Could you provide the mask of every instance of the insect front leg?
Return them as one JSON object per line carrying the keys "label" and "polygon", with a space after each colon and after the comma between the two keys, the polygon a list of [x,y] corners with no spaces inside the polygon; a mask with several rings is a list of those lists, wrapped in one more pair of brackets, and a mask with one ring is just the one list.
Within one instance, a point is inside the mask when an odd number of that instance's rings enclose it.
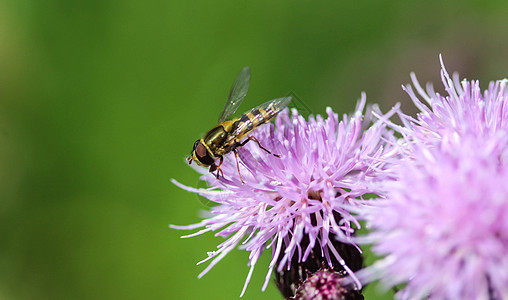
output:
{"label": "insect front leg", "polygon": [[257,143],[260,148],[268,153],[273,155],[277,157],[281,157],[279,156],[281,155],[273,153],[267,149],[263,147],[257,139],[253,136],[249,136],[246,140],[241,143],[237,144],[237,147],[239,147],[243,146],[248,142],[251,140],[252,140]]}
{"label": "insect front leg", "polygon": [[219,174],[224,178],[223,172],[220,168],[223,162],[223,158],[224,157],[220,156],[220,160],[219,165],[212,164],[210,167],[209,172],[211,173],[216,170],[217,170],[216,179],[219,179]]}

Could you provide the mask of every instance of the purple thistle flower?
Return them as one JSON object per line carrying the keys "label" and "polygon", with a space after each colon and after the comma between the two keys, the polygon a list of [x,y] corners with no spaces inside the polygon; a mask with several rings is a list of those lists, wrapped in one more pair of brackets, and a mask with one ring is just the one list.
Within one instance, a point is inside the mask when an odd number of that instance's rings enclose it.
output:
{"label": "purple thistle flower", "polygon": [[434,91],[432,84],[427,84],[426,92],[419,84],[414,73],[411,74],[412,81],[419,95],[427,102],[428,106],[422,103],[409,84],[402,88],[408,93],[415,105],[421,111],[417,116],[417,120],[403,114],[399,114],[406,128],[401,131],[410,135],[412,140],[417,139],[429,145],[436,142],[452,140],[456,142],[463,136],[474,136],[481,140],[499,134],[504,135],[508,129],[508,102],[507,97],[508,91],[506,87],[507,79],[489,83],[489,88],[482,93],[478,81],[460,81],[457,73],[453,74],[453,81],[448,74],[441,58],[441,78],[448,96],[443,96]]}
{"label": "purple thistle flower", "polygon": [[357,242],[373,243],[372,251],[383,258],[356,274],[364,283],[378,279],[386,287],[406,284],[396,295],[402,299],[508,299],[508,92],[505,80],[490,83],[489,87],[482,95],[478,81],[458,81],[458,75],[452,82],[443,65],[441,75],[448,95],[444,97],[434,92],[430,84],[425,93],[412,74],[413,82],[421,97],[426,100],[430,108],[421,103],[410,87],[405,88],[421,111],[415,120],[399,112],[405,127],[396,127],[404,137],[400,145],[401,158],[390,171],[391,180],[378,183],[383,186],[385,197],[372,201],[371,207],[361,209],[361,216],[367,220],[367,227],[372,231]]}
{"label": "purple thistle flower", "polygon": [[[249,252],[249,271],[241,296],[245,291],[255,266],[265,248],[272,248],[272,257],[263,287],[265,289],[274,268],[278,272],[289,269],[294,261],[302,263],[318,252],[327,267],[341,268],[351,275],[361,264],[352,270],[341,256],[336,246],[337,238],[347,241],[360,226],[354,216],[349,213],[348,207],[358,205],[364,194],[376,192],[367,187],[366,181],[374,179],[383,163],[382,157],[389,152],[382,137],[386,132],[385,125],[378,123],[365,131],[363,126],[370,122],[370,118],[364,119],[362,112],[365,106],[365,94],[361,99],[353,116],[344,115],[342,120],[328,107],[326,120],[320,116],[312,117],[307,121],[294,110],[289,115],[289,109],[280,113],[274,125],[270,123],[260,127],[253,133],[262,145],[274,153],[279,154],[280,158],[267,154],[254,143],[248,143],[238,150],[240,158],[240,172],[246,184],[241,183],[233,154],[227,155],[221,168],[225,175],[218,179],[206,169],[195,167],[211,187],[207,189],[197,189],[185,186],[173,180],[175,184],[186,190],[197,193],[218,204],[210,210],[209,217],[196,224],[187,226],[170,226],[179,229],[191,229],[204,228],[197,232],[183,237],[190,237],[213,231],[218,235],[227,239],[215,251],[209,252],[209,256],[199,263],[212,260],[199,277],[203,276],[228,253],[238,246]],[[358,281],[357,289],[362,289]]]}

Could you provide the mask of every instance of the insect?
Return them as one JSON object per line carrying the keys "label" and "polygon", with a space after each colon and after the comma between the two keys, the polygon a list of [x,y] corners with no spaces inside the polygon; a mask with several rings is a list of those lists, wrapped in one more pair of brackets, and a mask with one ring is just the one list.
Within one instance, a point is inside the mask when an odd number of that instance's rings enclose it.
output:
{"label": "insect", "polygon": [[[240,173],[237,149],[243,146],[251,140],[257,143],[259,147],[268,153],[272,154],[268,149],[264,148],[256,138],[252,136],[247,137],[243,142],[242,140],[256,128],[268,122],[290,103],[292,97],[286,97],[274,99],[260,105],[248,111],[237,118],[230,120],[226,119],[238,110],[237,109],[242,102],[248,92],[250,77],[250,67],[245,67],[238,75],[231,89],[224,109],[218,120],[218,124],[211,129],[200,139],[195,142],[190,157],[187,158],[189,165],[194,161],[201,166],[210,167],[209,172],[217,171],[216,177],[219,178],[219,174],[224,175],[220,168],[223,162],[223,156],[230,152],[234,152],[238,171],[241,182],[244,183]],[[214,164],[219,159],[219,165]],[[272,155],[279,157],[278,153]]]}

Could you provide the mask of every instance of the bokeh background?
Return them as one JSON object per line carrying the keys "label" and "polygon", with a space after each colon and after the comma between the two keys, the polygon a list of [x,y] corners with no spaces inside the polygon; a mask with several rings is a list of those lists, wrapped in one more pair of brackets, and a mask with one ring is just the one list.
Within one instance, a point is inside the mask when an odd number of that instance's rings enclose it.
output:
{"label": "bokeh background", "polygon": [[[209,1],[17,0],[0,0],[0,299],[237,299],[248,271],[246,252],[234,251],[199,281],[196,276],[205,267],[194,265],[222,241],[211,234],[191,239],[179,239],[185,232],[169,229],[168,224],[187,224],[199,221],[199,211],[207,207],[197,197],[172,185],[171,177],[191,186],[198,185],[198,175],[184,161],[195,140],[215,124],[235,76],[246,64],[252,68],[251,88],[241,110],[246,110],[267,100],[293,92],[315,113],[323,113],[326,105],[341,113],[351,112],[363,90],[371,103],[380,103],[384,111],[400,101],[407,112],[414,110],[399,85],[409,82],[409,73],[414,70],[422,82],[433,81],[439,87],[439,53],[443,54],[447,68],[471,79],[479,79],[484,89],[489,81],[507,77],[508,59],[508,1],[338,1]],[[260,290],[268,264],[267,256],[258,265],[244,299],[282,299],[272,283],[264,294]],[[366,299],[391,299],[391,293],[382,296],[373,285],[366,290]]]}

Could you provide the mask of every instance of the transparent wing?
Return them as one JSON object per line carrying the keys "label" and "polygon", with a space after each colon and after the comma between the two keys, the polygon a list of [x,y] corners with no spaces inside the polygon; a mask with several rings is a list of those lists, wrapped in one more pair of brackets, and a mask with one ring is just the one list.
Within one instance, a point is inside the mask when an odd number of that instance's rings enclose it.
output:
{"label": "transparent wing", "polygon": [[219,124],[225,120],[236,111],[239,106],[242,102],[246,95],[248,91],[250,78],[250,67],[244,67],[237,77],[232,87],[230,92],[224,109],[219,119]]}
{"label": "transparent wing", "polygon": [[257,110],[262,109],[268,113],[270,119],[281,111],[288,106],[292,99],[291,95],[286,97],[280,98],[279,98],[268,101],[254,108],[253,110]]}

